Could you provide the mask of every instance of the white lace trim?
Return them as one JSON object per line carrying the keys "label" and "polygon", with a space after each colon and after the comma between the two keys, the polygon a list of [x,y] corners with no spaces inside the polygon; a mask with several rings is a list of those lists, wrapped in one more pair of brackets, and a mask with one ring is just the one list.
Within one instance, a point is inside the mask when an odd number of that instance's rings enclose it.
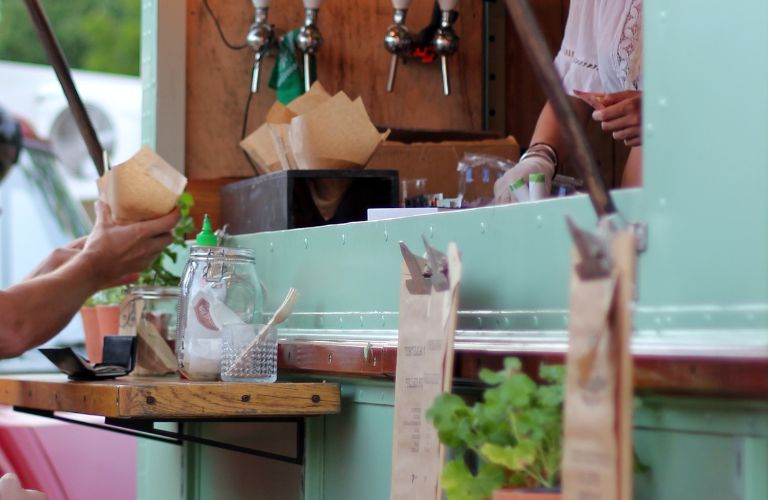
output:
{"label": "white lace trim", "polygon": [[642,30],[641,17],[642,0],[632,0],[630,4],[620,36],[617,51],[618,75],[623,87],[639,90],[640,86],[640,71],[642,55],[642,47],[641,34]]}

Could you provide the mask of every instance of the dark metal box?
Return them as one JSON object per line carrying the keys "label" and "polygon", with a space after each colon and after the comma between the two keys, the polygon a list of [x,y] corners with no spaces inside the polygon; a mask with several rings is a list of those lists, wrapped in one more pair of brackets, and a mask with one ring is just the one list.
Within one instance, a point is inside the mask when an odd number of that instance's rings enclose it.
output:
{"label": "dark metal box", "polygon": [[[220,190],[221,198],[222,224],[228,224],[228,234],[242,234],[316,226],[366,220],[368,208],[390,208],[399,206],[399,193],[398,172],[394,170],[289,170],[256,177],[223,186]],[[349,179],[349,187],[343,195],[334,216],[327,221],[322,217],[313,200],[310,189],[310,184],[319,180]]]}

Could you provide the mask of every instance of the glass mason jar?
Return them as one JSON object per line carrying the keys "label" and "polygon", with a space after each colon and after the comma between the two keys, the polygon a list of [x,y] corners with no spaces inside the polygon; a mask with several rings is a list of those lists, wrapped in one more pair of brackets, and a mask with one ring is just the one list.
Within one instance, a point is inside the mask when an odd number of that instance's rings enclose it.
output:
{"label": "glass mason jar", "polygon": [[255,267],[254,254],[251,250],[220,247],[196,247],[192,249],[181,279],[179,307],[179,323],[176,344],[176,353],[181,373],[191,380],[215,380],[219,378],[221,357],[222,329],[227,325],[262,323],[263,298]]}
{"label": "glass mason jar", "polygon": [[[177,329],[179,287],[166,287],[146,285],[129,287],[128,293],[134,297],[143,301],[143,307],[137,326],[144,329],[151,325],[169,345],[170,349],[174,352]],[[137,364],[134,374],[139,375],[161,375],[176,372],[168,367],[165,367],[151,348],[140,340],[137,346]]]}

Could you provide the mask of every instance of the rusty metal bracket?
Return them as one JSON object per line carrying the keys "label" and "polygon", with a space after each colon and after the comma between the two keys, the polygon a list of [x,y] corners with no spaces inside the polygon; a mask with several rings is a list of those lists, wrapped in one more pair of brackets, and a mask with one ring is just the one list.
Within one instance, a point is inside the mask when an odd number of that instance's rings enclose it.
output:
{"label": "rusty metal bracket", "polygon": [[[50,410],[42,410],[13,406],[14,410],[19,412],[53,419],[69,423],[156,441],[179,446],[186,442],[208,446],[258,457],[265,459],[300,465],[304,465],[305,429],[305,422],[303,417],[273,418],[222,419],[198,420],[145,420],[105,418],[105,424],[97,424],[61,416]],[[203,423],[205,422],[225,422],[229,423],[244,422],[280,423],[291,422],[296,423],[296,450],[294,456],[279,454],[196,436],[184,432],[184,423]],[[155,428],[156,422],[174,422],[179,424],[179,431],[169,431]]]}

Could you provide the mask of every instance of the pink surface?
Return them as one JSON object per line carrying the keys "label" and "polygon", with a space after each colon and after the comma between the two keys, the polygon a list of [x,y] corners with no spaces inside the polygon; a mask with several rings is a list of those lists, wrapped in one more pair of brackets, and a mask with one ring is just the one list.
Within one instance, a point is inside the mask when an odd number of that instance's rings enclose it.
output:
{"label": "pink surface", "polygon": [[[136,438],[110,432],[14,412],[9,408],[0,406],[0,476],[8,471],[18,475],[24,487],[45,492],[51,500],[132,500],[136,498]],[[94,423],[103,423],[103,419],[68,415]]]}

